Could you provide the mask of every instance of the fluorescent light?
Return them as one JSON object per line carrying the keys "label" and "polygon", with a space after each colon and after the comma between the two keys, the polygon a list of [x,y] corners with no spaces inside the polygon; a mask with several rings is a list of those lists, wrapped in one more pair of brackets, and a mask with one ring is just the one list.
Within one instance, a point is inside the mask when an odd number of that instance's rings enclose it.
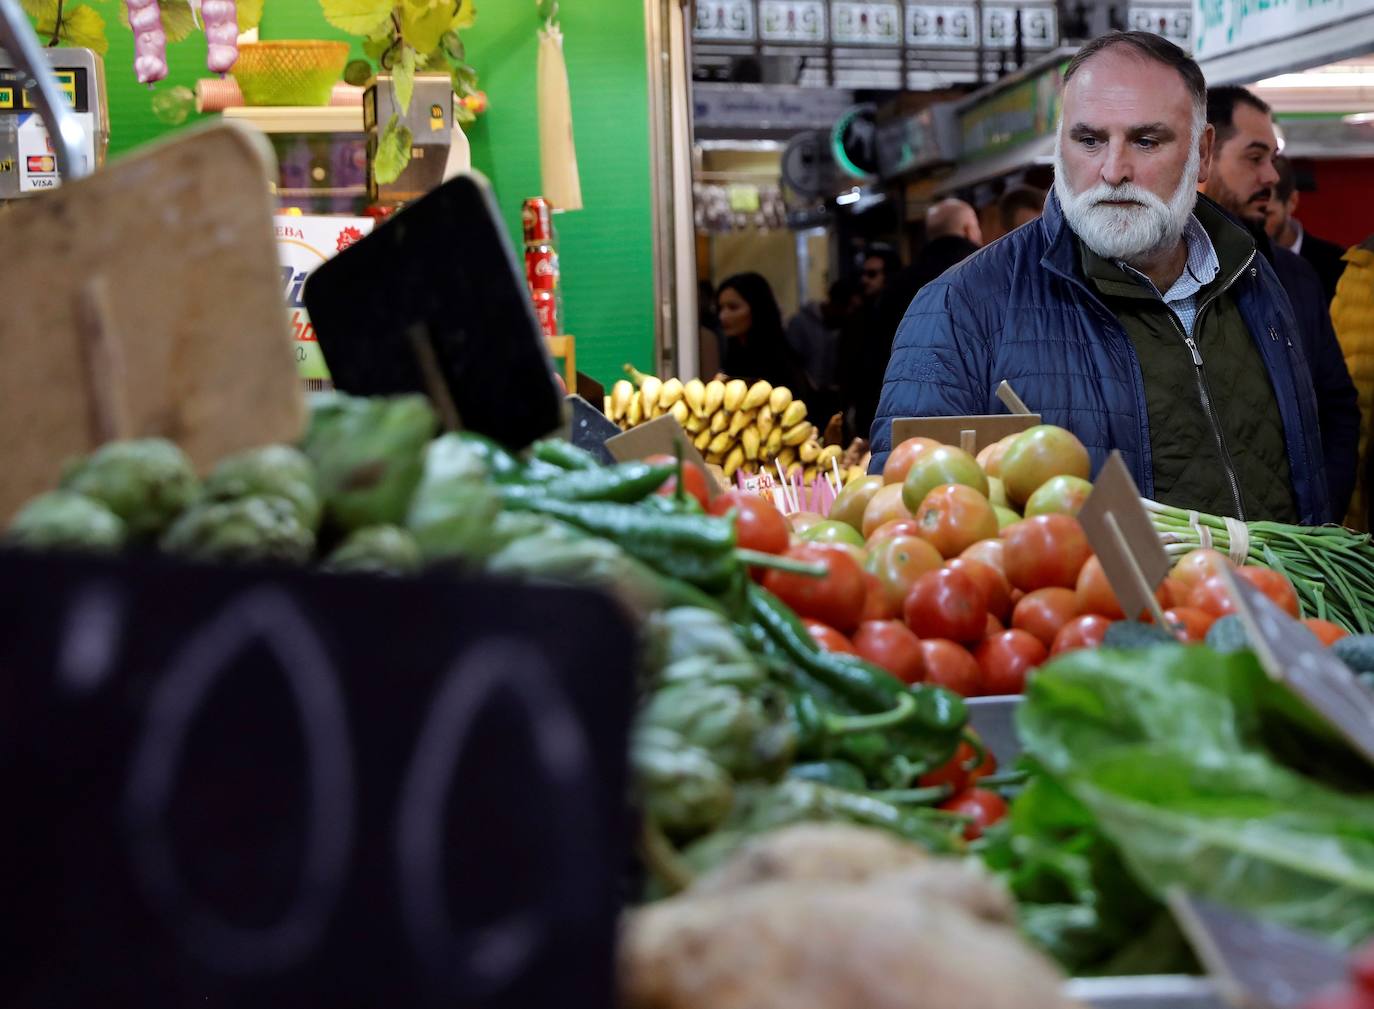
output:
{"label": "fluorescent light", "polygon": [[1350,114],[1342,117],[1342,121],[1348,125],[1365,126],[1374,125],[1374,112],[1363,112]]}
{"label": "fluorescent light", "polygon": [[1374,88],[1374,70],[1369,71],[1342,71],[1283,74],[1259,81],[1254,87],[1258,90],[1275,90],[1329,88]]}
{"label": "fluorescent light", "polygon": [[858,202],[861,198],[861,191],[857,188],[852,188],[851,190],[836,197],[836,204],[842,206],[853,204]]}

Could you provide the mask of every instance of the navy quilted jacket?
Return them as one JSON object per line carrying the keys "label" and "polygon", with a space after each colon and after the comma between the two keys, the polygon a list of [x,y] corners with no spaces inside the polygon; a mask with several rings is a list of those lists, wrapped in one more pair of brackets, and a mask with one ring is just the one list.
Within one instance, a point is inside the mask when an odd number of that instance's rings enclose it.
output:
{"label": "navy quilted jacket", "polygon": [[[1123,327],[1082,277],[1077,242],[1052,192],[1042,217],[991,244],[926,286],[914,299],[897,331],[872,434],[872,472],[880,471],[890,448],[893,418],[1006,413],[994,390],[1004,378],[1045,422],[1073,430],[1090,452],[1094,475],[1113,449],[1120,451],[1143,495],[1153,496],[1153,471],[1144,386],[1134,348]],[[1322,523],[1331,518],[1316,397],[1302,342],[1281,337],[1297,332],[1289,301],[1269,264],[1258,254],[1230,289],[1260,349],[1279,402],[1299,511],[1305,523]]]}

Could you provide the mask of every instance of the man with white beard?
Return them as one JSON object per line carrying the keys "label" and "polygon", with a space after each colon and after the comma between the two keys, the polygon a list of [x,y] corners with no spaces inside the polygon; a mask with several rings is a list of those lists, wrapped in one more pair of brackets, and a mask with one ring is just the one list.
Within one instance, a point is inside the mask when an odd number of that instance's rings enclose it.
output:
{"label": "man with white beard", "polygon": [[977,415],[1004,412],[994,392],[1004,379],[1044,421],[1071,429],[1088,448],[1095,471],[1113,449],[1120,450],[1143,494],[1171,504],[1240,518],[1321,523],[1332,518],[1313,381],[1300,345],[1289,339],[1295,324],[1285,293],[1247,232],[1195,189],[1208,178],[1214,137],[1205,115],[1206,85],[1198,65],[1175,45],[1149,32],[1113,32],[1085,44],[1066,67],[1053,190],[1041,218],[986,247],[924,288],[910,306],[897,332],[872,435],[873,471],[879,471],[891,446],[891,421],[900,417]]}

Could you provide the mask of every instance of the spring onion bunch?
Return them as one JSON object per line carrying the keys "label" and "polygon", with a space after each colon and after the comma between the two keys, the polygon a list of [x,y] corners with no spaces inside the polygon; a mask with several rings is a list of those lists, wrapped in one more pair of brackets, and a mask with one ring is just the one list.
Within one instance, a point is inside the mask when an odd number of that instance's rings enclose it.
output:
{"label": "spring onion bunch", "polygon": [[1175,559],[1200,547],[1210,547],[1229,555],[1233,562],[1270,568],[1287,576],[1297,591],[1303,615],[1331,621],[1354,633],[1367,634],[1374,630],[1374,538],[1336,525],[1313,527],[1261,521],[1245,523],[1238,520],[1193,512],[1142,499],[1169,556]]}

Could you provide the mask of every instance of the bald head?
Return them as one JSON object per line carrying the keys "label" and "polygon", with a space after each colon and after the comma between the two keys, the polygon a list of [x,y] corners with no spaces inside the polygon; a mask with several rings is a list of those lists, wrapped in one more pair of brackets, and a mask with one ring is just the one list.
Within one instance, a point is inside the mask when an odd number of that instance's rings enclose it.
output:
{"label": "bald head", "polygon": [[982,245],[982,234],[977,214],[972,206],[962,200],[951,198],[936,203],[927,210],[925,222],[927,241],[943,237],[955,236],[962,237],[976,245]]}

